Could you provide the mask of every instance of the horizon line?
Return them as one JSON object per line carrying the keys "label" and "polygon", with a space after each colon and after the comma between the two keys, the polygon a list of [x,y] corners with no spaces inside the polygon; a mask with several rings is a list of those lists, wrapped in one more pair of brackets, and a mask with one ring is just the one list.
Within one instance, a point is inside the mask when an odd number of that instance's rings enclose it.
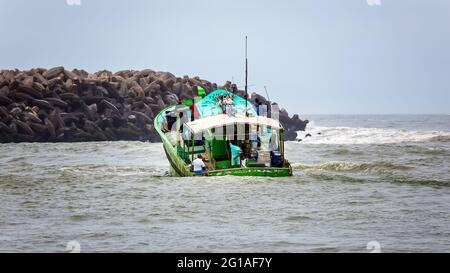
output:
{"label": "horizon line", "polygon": [[440,116],[449,116],[450,114],[450,113],[303,113],[305,114],[300,114],[304,116],[309,115],[375,115],[373,116],[378,115],[421,115]]}

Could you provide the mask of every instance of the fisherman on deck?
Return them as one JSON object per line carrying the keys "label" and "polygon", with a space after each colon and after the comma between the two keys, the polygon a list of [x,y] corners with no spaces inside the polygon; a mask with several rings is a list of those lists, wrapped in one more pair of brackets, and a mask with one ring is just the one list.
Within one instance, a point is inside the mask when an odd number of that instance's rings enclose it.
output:
{"label": "fisherman on deck", "polygon": [[204,173],[207,167],[203,160],[202,155],[200,154],[198,154],[197,158],[194,160],[193,160],[192,164],[194,173],[199,174],[200,174]]}
{"label": "fisherman on deck", "polygon": [[262,105],[262,104],[258,98],[256,98],[254,102],[254,107],[255,105],[257,115],[259,116],[260,114],[261,109],[260,109]]}
{"label": "fisherman on deck", "polygon": [[193,90],[197,92],[197,97],[195,97],[193,102],[189,107],[189,108],[191,112],[191,121],[195,121],[194,120],[199,118],[199,115],[198,110],[196,104],[198,102],[206,96],[206,91],[200,86],[194,86],[194,88]]}
{"label": "fisherman on deck", "polygon": [[231,86],[231,89],[232,93],[236,95],[238,91],[237,85],[233,83]]}
{"label": "fisherman on deck", "polygon": [[235,97],[231,96],[227,103],[226,110],[226,112],[229,117],[234,117],[236,114],[236,112],[234,98]]}
{"label": "fisherman on deck", "polygon": [[185,105],[184,105],[182,100],[179,100],[177,105],[175,106],[174,113],[176,115],[177,119],[176,125],[177,131],[183,132],[183,124],[188,121],[186,120],[187,116],[185,113],[189,108]]}

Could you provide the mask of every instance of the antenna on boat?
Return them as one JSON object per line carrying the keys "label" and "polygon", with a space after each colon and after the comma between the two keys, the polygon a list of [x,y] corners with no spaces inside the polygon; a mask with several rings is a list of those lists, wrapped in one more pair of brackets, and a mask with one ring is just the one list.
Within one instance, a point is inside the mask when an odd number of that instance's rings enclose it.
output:
{"label": "antenna on boat", "polygon": [[248,67],[247,50],[247,36],[245,36],[245,91],[246,109],[246,116],[248,116],[248,81]]}
{"label": "antenna on boat", "polygon": [[270,102],[270,98],[266,87],[265,85],[264,87],[268,101]]}

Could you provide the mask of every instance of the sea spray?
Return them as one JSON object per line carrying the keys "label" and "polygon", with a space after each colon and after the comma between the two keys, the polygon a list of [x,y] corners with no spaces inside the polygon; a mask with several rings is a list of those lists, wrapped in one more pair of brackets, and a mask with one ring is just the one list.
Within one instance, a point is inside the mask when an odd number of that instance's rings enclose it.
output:
{"label": "sea spray", "polygon": [[317,126],[314,122],[310,122],[305,132],[301,131],[298,132],[298,139],[302,141],[299,143],[314,144],[385,144],[396,143],[419,142],[450,142],[450,132],[442,131],[417,131],[394,128],[375,128],[353,127],[331,127]]}
{"label": "sea spray", "polygon": [[327,163],[313,164],[306,164],[296,163],[292,164],[293,170],[316,170],[344,172],[358,172],[371,171],[394,170],[406,170],[410,168],[410,167],[405,166],[388,162],[376,162],[372,163],[356,162],[325,162]]}

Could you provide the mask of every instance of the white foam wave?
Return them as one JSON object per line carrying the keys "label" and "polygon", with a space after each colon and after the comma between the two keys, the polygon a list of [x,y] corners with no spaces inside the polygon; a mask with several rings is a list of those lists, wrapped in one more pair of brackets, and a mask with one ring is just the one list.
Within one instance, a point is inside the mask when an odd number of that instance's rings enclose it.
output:
{"label": "white foam wave", "polygon": [[[383,144],[409,142],[443,141],[450,141],[450,132],[438,131],[414,131],[401,129],[387,128],[374,128],[352,127],[330,127],[316,126],[314,122],[310,122],[305,131],[298,131],[298,139],[301,139],[301,143],[314,144]],[[310,137],[306,137],[307,133],[311,135]]]}

